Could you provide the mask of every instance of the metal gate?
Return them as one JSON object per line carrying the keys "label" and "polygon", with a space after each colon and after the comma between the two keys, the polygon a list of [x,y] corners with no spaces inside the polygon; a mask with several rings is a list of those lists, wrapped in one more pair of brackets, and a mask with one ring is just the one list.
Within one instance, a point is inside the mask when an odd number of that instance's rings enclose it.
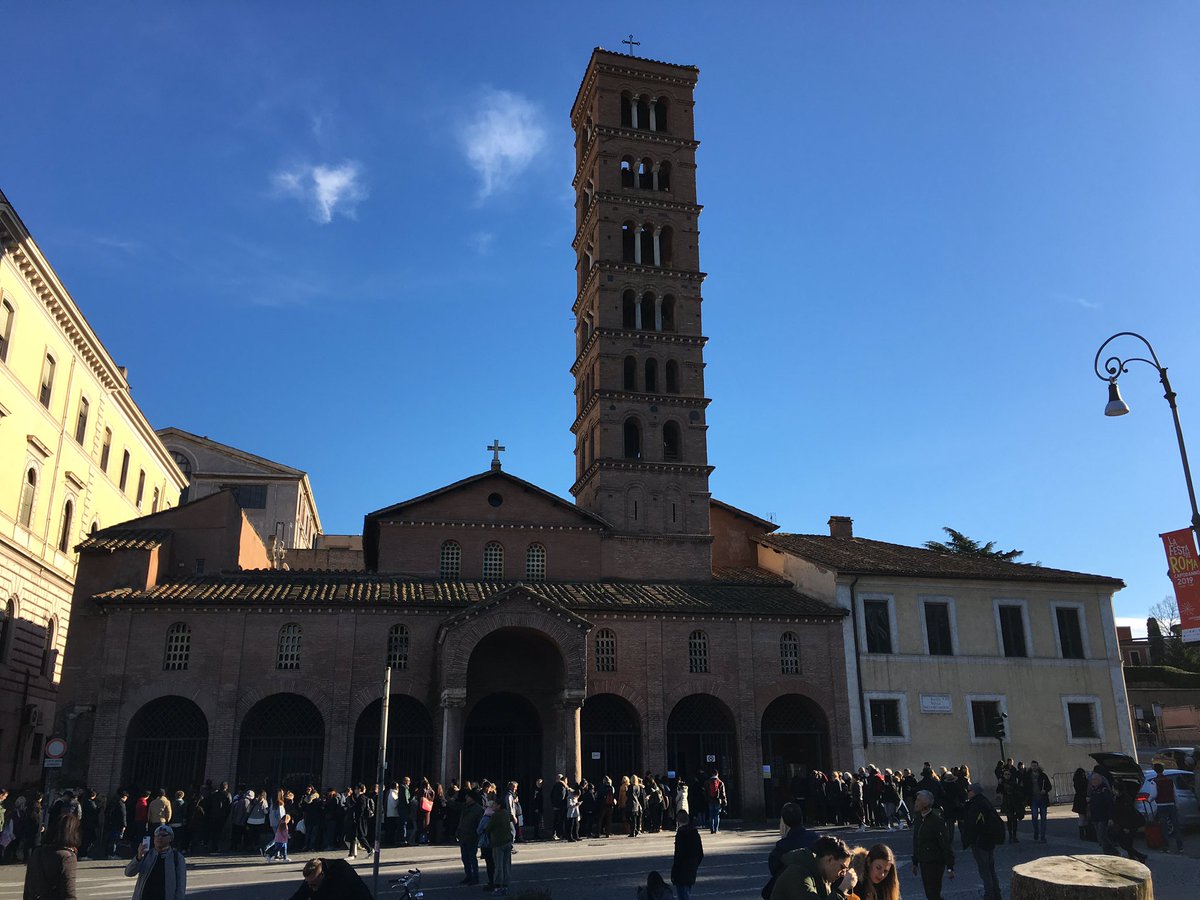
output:
{"label": "metal gate", "polygon": [[[386,755],[388,767],[384,783],[398,782],[405,776],[410,776],[415,784],[419,784],[422,775],[435,782],[437,773],[432,768],[433,721],[425,706],[413,697],[402,694],[394,694],[390,697]],[[352,766],[352,780],[372,784],[377,779],[378,747],[382,701],[376,700],[367,706],[359,717],[356,725]]]}
{"label": "metal gate", "polygon": [[301,790],[308,784],[320,785],[322,776],[324,737],[324,720],[315,705],[305,697],[291,693],[279,693],[263,699],[252,708],[243,720],[239,747],[237,781],[256,789],[265,787]]}
{"label": "metal gate", "polygon": [[692,782],[702,774],[706,779],[715,769],[725,783],[731,813],[739,814],[741,806],[736,749],[736,732],[732,716],[722,702],[711,695],[695,694],[684,698],[672,709],[667,726],[667,763],[669,771],[675,771],[678,778]]}
{"label": "metal gate", "polygon": [[132,790],[165,788],[169,791],[182,790],[189,792],[204,781],[207,749],[208,730],[205,714],[193,701],[177,696],[168,696],[151,701],[142,707],[132,719],[127,730],[122,781]]}
{"label": "metal gate", "polygon": [[463,739],[463,778],[477,783],[485,778],[502,786],[509,780],[519,781],[521,794],[526,797],[536,777],[547,777],[542,771],[542,729],[537,711],[529,701],[519,695],[510,693],[495,693],[478,701],[467,717]]}
{"label": "metal gate", "polygon": [[599,784],[602,777],[608,774],[618,785],[622,775],[642,774],[641,733],[636,713],[627,701],[615,694],[600,694],[586,698],[581,713],[581,749],[583,777],[593,784]]}
{"label": "metal gate", "polygon": [[829,739],[827,722],[820,708],[809,699],[796,693],[777,697],[764,712],[762,722],[762,740],[763,766],[770,766],[770,776],[764,775],[764,801],[768,818],[772,818],[786,801],[795,793],[792,787],[793,779],[805,777],[812,770],[829,771]]}

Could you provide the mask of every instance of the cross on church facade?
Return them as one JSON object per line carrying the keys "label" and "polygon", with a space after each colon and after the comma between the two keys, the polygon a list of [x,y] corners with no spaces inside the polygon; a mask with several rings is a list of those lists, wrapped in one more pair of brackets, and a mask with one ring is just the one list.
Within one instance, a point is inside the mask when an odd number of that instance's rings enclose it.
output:
{"label": "cross on church facade", "polygon": [[485,448],[486,449],[493,452],[494,456],[491,465],[492,469],[497,469],[501,468],[500,453],[506,451],[506,447],[499,444],[498,438],[493,441],[492,445]]}
{"label": "cross on church facade", "polygon": [[620,42],[629,46],[629,54],[633,56],[633,48],[636,46],[640,46],[640,41],[634,40],[634,36],[631,32],[626,38]]}

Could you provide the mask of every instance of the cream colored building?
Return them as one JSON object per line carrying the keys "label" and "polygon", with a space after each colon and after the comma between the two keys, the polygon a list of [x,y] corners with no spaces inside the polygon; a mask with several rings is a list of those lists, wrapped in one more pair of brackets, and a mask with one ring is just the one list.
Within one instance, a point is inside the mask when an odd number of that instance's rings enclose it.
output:
{"label": "cream colored building", "polygon": [[40,778],[42,745],[53,720],[60,651],[64,648],[77,559],[75,548],[90,532],[174,505],[186,481],[131,396],[125,372],[112,360],[5,196],[0,193],[0,612],[0,785],[26,783]]}
{"label": "cream colored building", "polygon": [[845,621],[846,668],[854,757],[844,764],[918,768],[926,761],[947,766],[965,763],[990,786],[1000,749],[991,726],[997,715],[1006,715],[1005,756],[1028,762],[1036,758],[1049,773],[1068,773],[1094,765],[1088,754],[1100,750],[1135,751],[1111,599],[1124,583],[1114,578],[939,552],[853,537],[850,519],[833,517],[830,535],[770,534],[758,538],[759,565],[787,578],[802,592],[852,611]]}
{"label": "cream colored building", "polygon": [[266,547],[270,549],[276,540],[287,551],[315,549],[322,527],[311,485],[306,472],[172,426],[158,431],[159,436],[189,482],[183,502],[193,501],[223,490],[231,491]]}

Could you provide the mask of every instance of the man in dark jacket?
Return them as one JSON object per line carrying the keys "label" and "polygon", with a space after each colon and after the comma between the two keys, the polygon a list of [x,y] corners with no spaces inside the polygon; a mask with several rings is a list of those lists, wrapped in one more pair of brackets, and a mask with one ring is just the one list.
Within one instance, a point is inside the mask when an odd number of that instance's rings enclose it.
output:
{"label": "man in dark jacket", "polygon": [[809,831],[804,826],[804,813],[799,801],[785,803],[781,811],[781,823],[788,829],[786,833],[775,845],[768,857],[768,865],[770,879],[760,894],[765,900],[769,900],[777,878],[786,867],[783,859],[786,854],[797,849],[811,849],[820,835]]}
{"label": "man in dark jacket", "polygon": [[554,819],[553,818],[552,840],[558,840],[565,836],[566,827],[567,797],[568,788],[565,776],[557,773],[555,783],[551,790],[551,801]]}
{"label": "man in dark jacket", "polygon": [[945,821],[940,811],[934,808],[934,797],[929,791],[921,790],[916,795],[915,803],[917,815],[912,826],[913,842],[913,872],[920,875],[927,900],[942,900],[941,891],[944,874],[949,874],[950,878],[954,878],[954,855]]}
{"label": "man in dark jacket", "polygon": [[227,782],[222,782],[219,788],[210,792],[201,802],[204,815],[203,819],[204,841],[207,851],[212,855],[219,851],[222,835],[230,815],[233,799]]}
{"label": "man in dark jacket", "polygon": [[476,794],[469,790],[463,790],[461,800],[460,813],[456,834],[465,873],[461,885],[475,885],[479,883],[478,851],[479,830],[478,826],[483,816],[483,809]]}
{"label": "man in dark jacket", "polygon": [[687,813],[678,813],[677,824],[671,873],[671,881],[676,891],[678,900],[690,900],[692,888],[695,884],[698,868],[704,857],[702,842],[698,829],[690,823],[690,819]]}
{"label": "man in dark jacket", "polygon": [[309,900],[314,897],[318,900],[371,900],[372,896],[370,890],[351,865],[344,860],[334,859],[314,858],[305,864],[303,871],[304,882],[289,900]]}
{"label": "man in dark jacket", "polygon": [[1004,822],[984,794],[981,784],[976,782],[969,785],[967,803],[960,816],[960,830],[963,848],[970,849],[978,868],[984,889],[983,900],[1003,900],[995,869],[994,852],[998,837],[1002,843],[1005,832]]}
{"label": "man in dark jacket", "polygon": [[127,790],[121,789],[112,799],[107,806],[105,814],[105,854],[108,859],[115,859],[119,841],[124,837],[128,824],[128,814],[126,805],[129,795]]}

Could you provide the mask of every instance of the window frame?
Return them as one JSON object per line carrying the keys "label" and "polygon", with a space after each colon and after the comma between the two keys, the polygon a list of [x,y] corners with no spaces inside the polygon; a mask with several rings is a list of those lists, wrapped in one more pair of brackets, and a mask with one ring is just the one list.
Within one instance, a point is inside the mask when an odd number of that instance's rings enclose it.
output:
{"label": "window frame", "polygon": [[[25,464],[21,470],[21,483],[16,520],[17,526],[27,531],[32,531],[36,507],[39,484],[41,477],[41,468],[33,458],[27,458]],[[25,502],[27,487],[29,500],[27,506]],[[34,476],[32,482],[28,479],[31,471]]]}
{"label": "window frame", "polygon": [[81,447],[85,444],[90,415],[90,402],[86,395],[81,392],[77,406],[77,413],[74,434],[74,439]]}
{"label": "window frame", "polygon": [[[301,624],[295,621],[284,623],[279,629],[277,639],[277,656],[275,666],[275,671],[296,671],[301,669],[303,628]],[[290,646],[293,635],[294,639],[294,649]],[[285,639],[289,640],[289,645],[285,647]],[[294,635],[289,629],[295,628]]]}
{"label": "window frame", "polygon": [[[482,564],[481,580],[487,582],[499,582],[504,580],[505,553],[503,544],[498,541],[488,541],[484,546],[482,556]],[[493,550],[499,550],[498,559],[489,559],[489,553]]]}
{"label": "window frame", "polygon": [[[975,736],[973,703],[978,702],[993,702],[998,703],[1000,713],[1008,716],[1007,695],[995,693],[972,693],[964,695],[964,701],[967,713],[966,717],[967,737],[970,744],[975,745],[982,745],[994,743],[997,739],[989,735],[980,737]],[[1005,720],[1006,742],[1013,741],[1011,716]]]}
{"label": "window frame", "polygon": [[[1005,659],[1030,659],[1035,658],[1035,649],[1032,638],[1031,625],[1027,600],[1022,598],[993,598],[994,625],[995,623],[998,655]],[[1002,606],[1021,607],[1023,631],[1026,653],[1022,656],[1009,656],[1005,651],[1000,610]]]}
{"label": "window frame", "polygon": [[[947,658],[960,656],[955,601],[953,597],[937,595],[920,595],[918,599],[921,615],[921,627],[924,655],[932,657]],[[929,604],[946,606],[949,623],[951,653],[947,654],[933,654],[930,650],[929,632],[926,609]]]}
{"label": "window frame", "polygon": [[[457,580],[462,578],[462,548],[460,543],[452,538],[443,541],[439,549],[438,578],[444,580]],[[452,554],[453,558],[453,572],[449,571],[447,560]]]}
{"label": "window frame", "polygon": [[6,294],[0,297],[0,317],[4,317],[0,321],[0,363],[7,363],[12,344],[12,333],[14,329],[17,313],[15,304]]}
{"label": "window frame", "polygon": [[706,630],[702,629],[693,629],[689,634],[687,639],[688,655],[688,674],[711,674],[710,642]]}
{"label": "window frame", "polygon": [[408,671],[411,648],[411,633],[405,623],[394,623],[389,629],[387,635],[386,657],[385,661],[386,667],[394,671]]}
{"label": "window frame", "polygon": [[[863,695],[863,702],[866,706],[866,724],[868,739],[871,743],[888,744],[908,744],[912,743],[908,712],[907,692],[865,691]],[[893,701],[897,702],[898,720],[902,735],[876,735],[873,728],[870,703],[873,701]]]}
{"label": "window frame", "polygon": [[54,387],[57,371],[57,362],[52,352],[47,348],[43,358],[43,365],[39,379],[38,394],[38,401],[46,410],[50,410],[53,400]]}
{"label": "window frame", "polygon": [[174,622],[167,628],[164,639],[163,671],[186,671],[190,668],[191,630],[190,626],[184,622]]}
{"label": "window frame", "polygon": [[[1089,640],[1086,622],[1086,608],[1084,603],[1076,601],[1050,601],[1050,616],[1055,636],[1057,652],[1060,659],[1079,661],[1088,660]],[[1058,609],[1072,609],[1076,610],[1082,656],[1065,656],[1058,616]]]}
{"label": "window frame", "polygon": [[[545,582],[547,578],[548,565],[547,567],[548,553],[546,547],[540,542],[535,541],[529,544],[526,549],[525,560],[525,580],[529,582]],[[540,553],[540,559],[533,558]],[[540,572],[535,570],[540,566]]]}
{"label": "window frame", "polygon": [[[595,672],[605,674],[612,674],[617,672],[617,639],[615,631],[609,628],[600,628],[595,634],[593,641],[593,651],[595,659]],[[601,645],[602,640],[611,645],[602,650]]]}
{"label": "window frame", "polygon": [[[802,656],[800,646],[800,639],[798,633],[792,630],[786,630],[780,634],[779,642],[780,668],[781,675],[787,676],[802,675]],[[794,656],[789,656],[785,648],[785,644],[791,644],[794,649]],[[790,668],[789,661],[793,664]]]}
{"label": "window frame", "polygon": [[[879,656],[896,655],[899,651],[898,629],[895,608],[895,594],[889,594],[870,592],[865,592],[857,595],[859,616],[858,624],[860,641],[865,655],[872,656]],[[869,650],[867,626],[866,603],[878,601],[886,601],[889,621],[889,637],[890,649],[886,652]]]}
{"label": "window frame", "polygon": [[[1062,695],[1061,699],[1064,729],[1066,740],[1069,745],[1105,745],[1105,732],[1103,716],[1103,708],[1100,697],[1095,695]],[[1070,705],[1085,704],[1092,706],[1092,720],[1096,733],[1096,737],[1075,737],[1070,723]]]}
{"label": "window frame", "polygon": [[78,501],[73,493],[68,493],[64,499],[60,516],[60,530],[55,546],[58,552],[62,554],[68,554],[71,549],[71,536],[78,505]]}

